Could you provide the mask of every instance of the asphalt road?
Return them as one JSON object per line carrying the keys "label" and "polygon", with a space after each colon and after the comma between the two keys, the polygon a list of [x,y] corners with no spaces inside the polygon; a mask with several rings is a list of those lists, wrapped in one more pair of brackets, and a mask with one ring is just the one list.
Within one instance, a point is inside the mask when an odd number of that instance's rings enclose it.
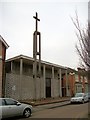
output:
{"label": "asphalt road", "polygon": [[88,103],[84,103],[86,104],[78,104],[68,105],[60,107],[56,106],[58,107],[54,107],[50,108],[35,112],[33,114],[31,117],[32,118],[82,118],[86,117],[86,114],[88,114]]}
{"label": "asphalt road", "polygon": [[86,116],[88,113],[88,103],[80,104],[69,104],[69,103],[68,101],[66,106],[65,103],[60,103],[47,105],[43,105],[35,107],[34,107],[32,115],[30,118],[19,118],[21,117],[12,119],[13,120],[31,120],[33,118],[87,118],[87,116]]}

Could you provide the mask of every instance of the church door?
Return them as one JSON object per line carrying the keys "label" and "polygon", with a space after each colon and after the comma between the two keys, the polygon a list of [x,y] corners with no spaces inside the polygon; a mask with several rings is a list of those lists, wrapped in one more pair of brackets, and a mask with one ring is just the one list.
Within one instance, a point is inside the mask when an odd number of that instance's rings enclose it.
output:
{"label": "church door", "polygon": [[49,97],[51,97],[51,78],[46,78],[46,98]]}

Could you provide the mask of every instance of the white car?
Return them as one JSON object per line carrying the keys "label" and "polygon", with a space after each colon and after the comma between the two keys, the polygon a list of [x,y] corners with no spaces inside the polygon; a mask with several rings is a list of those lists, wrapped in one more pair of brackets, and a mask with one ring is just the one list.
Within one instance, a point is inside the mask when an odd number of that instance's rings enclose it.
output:
{"label": "white car", "polygon": [[90,103],[90,93],[86,93],[86,95],[88,96],[88,100]]}
{"label": "white car", "polygon": [[11,98],[0,98],[0,118],[5,118],[19,116],[23,116],[27,118],[31,116],[32,112],[32,106],[30,105],[21,103]]}
{"label": "white car", "polygon": [[78,102],[83,103],[88,101],[88,96],[84,93],[76,93],[75,97],[72,97],[70,101],[72,103],[80,103]]}

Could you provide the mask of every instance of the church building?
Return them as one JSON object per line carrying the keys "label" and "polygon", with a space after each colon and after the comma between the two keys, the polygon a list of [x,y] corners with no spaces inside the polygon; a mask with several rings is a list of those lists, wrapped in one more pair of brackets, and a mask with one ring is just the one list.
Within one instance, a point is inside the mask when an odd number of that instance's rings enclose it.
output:
{"label": "church building", "polygon": [[[36,12],[36,16],[34,16],[36,24],[35,28],[36,28],[33,34],[33,58],[24,55],[20,55],[6,60],[5,68],[6,76],[4,87],[5,89],[4,88],[5,97],[10,97],[19,100],[31,99],[36,100],[40,99],[53,98],[60,97],[73,96],[76,92],[80,92],[84,91],[85,93],[87,90],[87,80],[86,83],[83,75],[82,80],[81,82],[81,77],[79,80],[78,73],[76,70],[63,66],[55,64],[41,60],[41,34],[38,30],[38,21],[40,21],[40,19],[38,19],[38,15]],[[5,45],[7,49],[8,45],[3,42]],[[2,56],[1,59],[2,61]],[[38,56],[38,60],[37,58]]]}
{"label": "church building", "polygon": [[44,61],[41,61],[41,76],[39,76],[39,62],[37,59],[37,73],[36,80],[34,79],[33,72],[33,67],[34,59],[30,57],[22,55],[20,55],[6,60],[6,76],[5,93],[6,97],[11,97],[20,100],[31,99],[35,100],[40,99],[53,98],[61,97],[72,96],[77,92],[87,92],[88,90],[88,82],[86,76],[81,77],[83,76],[78,75],[78,71],[77,71],[73,69],[62,66]]}
{"label": "church building", "polygon": [[[5,95],[6,93],[6,97],[10,97],[22,100],[25,99],[40,99],[50,97],[55,98],[53,97],[57,97],[68,96],[69,95],[67,83],[68,79],[68,69],[65,67],[50,63],[49,62],[41,61],[41,78],[38,74],[39,70],[39,65],[37,65],[37,77],[35,81],[34,82],[33,69],[33,64],[34,60],[33,58],[22,55],[6,60],[6,87],[5,85],[6,90]],[[37,64],[39,64],[38,60],[37,59]],[[66,83],[65,81],[66,79]]]}

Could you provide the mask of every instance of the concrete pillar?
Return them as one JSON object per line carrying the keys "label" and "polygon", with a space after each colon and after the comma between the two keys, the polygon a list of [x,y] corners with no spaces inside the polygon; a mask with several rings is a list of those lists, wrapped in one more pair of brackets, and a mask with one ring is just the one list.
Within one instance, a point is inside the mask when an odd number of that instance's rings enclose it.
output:
{"label": "concrete pillar", "polygon": [[43,86],[44,94],[44,98],[46,98],[46,74],[45,65],[43,65]]}
{"label": "concrete pillar", "polygon": [[68,74],[66,69],[65,73],[66,79],[66,96],[69,96],[68,89]]}
{"label": "concrete pillar", "polygon": [[62,88],[61,77],[62,79],[61,69],[59,69],[59,96],[62,97]]}
{"label": "concrete pillar", "polygon": [[34,60],[33,65],[33,74],[34,86],[33,96],[33,100],[36,100],[36,88],[37,76],[37,62],[38,61]]}
{"label": "concrete pillar", "polygon": [[23,59],[21,57],[20,62],[20,74],[22,77],[23,69]]}
{"label": "concrete pillar", "polygon": [[13,61],[11,61],[11,74],[13,71]]}
{"label": "concrete pillar", "polygon": [[37,51],[37,55],[39,55],[39,77],[41,77],[41,34],[42,33],[38,32],[39,38],[38,42],[39,41],[38,45],[39,43],[39,51]]}
{"label": "concrete pillar", "polygon": [[23,68],[23,59],[21,57],[20,62],[20,85],[19,96],[20,98],[18,99],[22,100],[22,80]]}
{"label": "concrete pillar", "polygon": [[54,67],[52,67],[52,73],[51,86],[51,97],[55,98],[54,97]]}

